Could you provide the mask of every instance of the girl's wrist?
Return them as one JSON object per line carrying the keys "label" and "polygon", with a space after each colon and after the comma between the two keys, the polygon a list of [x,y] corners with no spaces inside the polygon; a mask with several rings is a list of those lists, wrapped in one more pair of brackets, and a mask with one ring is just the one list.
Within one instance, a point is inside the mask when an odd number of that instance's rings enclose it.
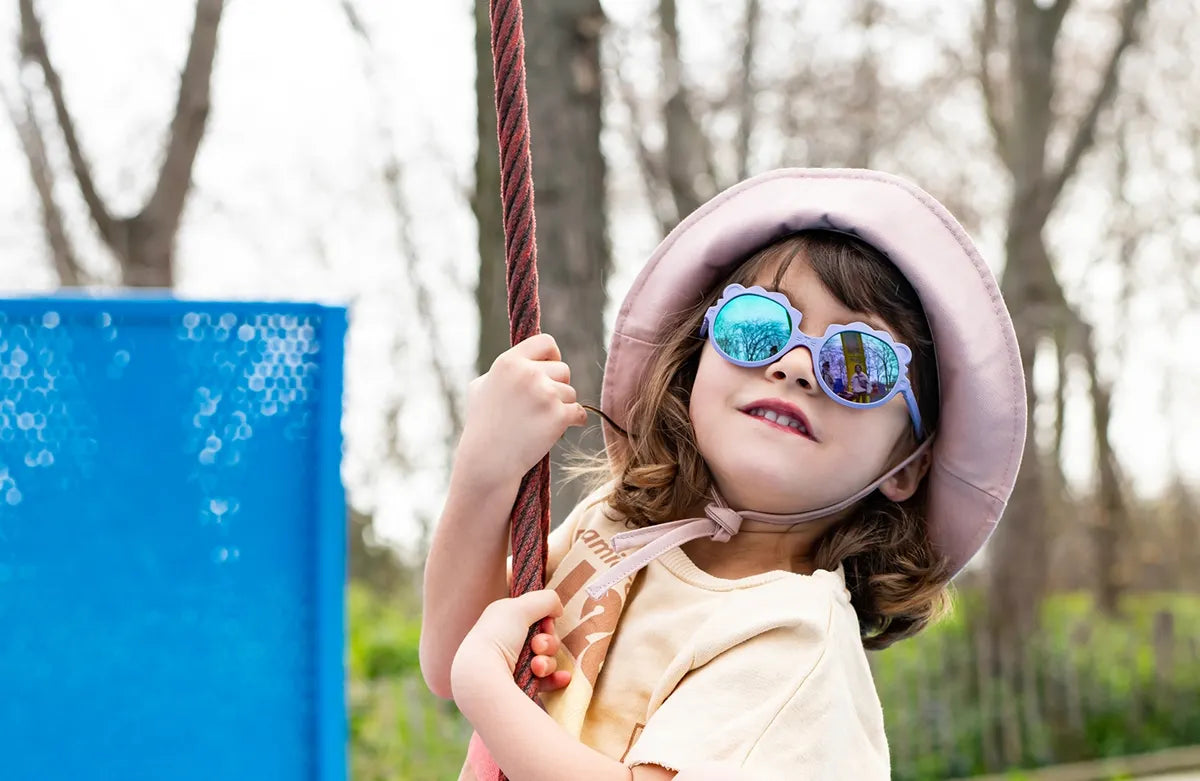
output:
{"label": "girl's wrist", "polygon": [[448,485],[448,496],[457,498],[465,507],[476,514],[488,508],[503,505],[509,510],[516,498],[522,475],[513,475],[490,464],[479,463],[469,458],[456,458],[453,464]]}
{"label": "girl's wrist", "polygon": [[451,692],[456,705],[470,723],[478,729],[478,720],[492,710],[485,705],[495,702],[497,695],[509,688],[517,688],[512,673],[498,653],[485,653],[467,641],[455,656],[451,669]]}
{"label": "girl's wrist", "polygon": [[456,452],[451,471],[450,488],[474,494],[492,496],[506,496],[510,494],[514,500],[524,473],[515,471],[511,465],[495,454],[487,454],[475,455],[469,447],[460,446]]}

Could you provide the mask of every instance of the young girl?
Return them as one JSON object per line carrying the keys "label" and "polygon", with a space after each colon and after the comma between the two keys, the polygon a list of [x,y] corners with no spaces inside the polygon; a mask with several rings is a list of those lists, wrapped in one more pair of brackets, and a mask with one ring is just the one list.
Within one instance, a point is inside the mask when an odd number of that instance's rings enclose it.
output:
{"label": "young girl", "polygon": [[[445,508],[426,567],[420,663],[431,690],[453,698],[476,730],[462,779],[491,777],[498,766],[511,779],[887,779],[891,769],[881,710],[864,652],[919,632],[944,609],[947,582],[986,541],[1012,491],[1026,430],[1024,380],[1012,326],[992,275],[955,219],[929,195],[901,179],[872,171],[787,169],[759,175],[720,194],[680,224],[656,250],[620,308],[605,370],[602,406],[608,417],[606,480],[550,537],[547,589],[507,600],[506,523],[521,478],[569,427],[586,422],[554,340],[541,334],[511,348],[473,385]],[[533,660],[545,711],[512,683],[512,668],[530,625],[542,621]],[[845,398],[815,369],[827,362],[843,377],[866,363],[877,378],[876,392]]]}

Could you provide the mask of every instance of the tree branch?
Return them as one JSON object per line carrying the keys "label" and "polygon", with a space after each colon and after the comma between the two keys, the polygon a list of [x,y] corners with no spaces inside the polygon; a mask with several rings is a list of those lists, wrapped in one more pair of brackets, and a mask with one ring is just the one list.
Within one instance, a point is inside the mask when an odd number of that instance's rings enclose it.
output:
{"label": "tree branch", "polygon": [[1003,115],[994,75],[991,70],[989,61],[997,43],[997,0],[984,0],[984,14],[979,43],[979,62],[978,77],[984,101],[987,119],[992,132],[999,156],[1007,167],[1010,163],[1009,139],[1011,132],[1011,118]]}
{"label": "tree branch", "polygon": [[29,89],[22,83],[24,106],[20,108],[0,84],[0,97],[13,125],[17,132],[30,169],[31,177],[40,202],[44,234],[50,249],[53,262],[60,284],[64,286],[80,286],[85,278],[66,232],[61,210],[53,198],[54,174],[47,158],[42,131],[37,119]]}
{"label": "tree branch", "polygon": [[1067,340],[1062,338],[1061,333],[1055,337],[1055,353],[1057,378],[1054,399],[1055,418],[1053,444],[1054,471],[1060,487],[1065,485],[1062,467],[1062,447],[1065,432],[1066,386],[1068,377],[1067,367],[1068,349]]}
{"label": "tree branch", "polygon": [[389,201],[397,222],[398,237],[406,275],[413,290],[418,320],[425,324],[429,337],[431,361],[440,394],[444,401],[447,417],[451,427],[450,442],[456,441],[463,428],[462,409],[463,405],[458,392],[458,381],[452,377],[450,369],[442,355],[442,335],[432,305],[433,293],[418,274],[416,259],[420,256],[411,233],[412,220],[403,196],[402,171],[398,157],[390,149],[382,173]]}
{"label": "tree branch", "polygon": [[[1120,322],[1130,322],[1132,318],[1132,302],[1135,283],[1138,279],[1134,266],[1134,258],[1138,255],[1144,234],[1137,226],[1135,211],[1129,196],[1129,185],[1131,169],[1130,140],[1131,130],[1128,122],[1122,122],[1116,137],[1116,156],[1115,179],[1113,190],[1119,204],[1115,218],[1109,221],[1109,233],[1116,246],[1116,259],[1119,275],[1116,299],[1116,313]],[[1123,364],[1133,337],[1133,329],[1120,329],[1112,350],[1119,364]],[[1153,116],[1148,111],[1145,116]]]}
{"label": "tree branch", "polygon": [[[659,7],[661,34],[661,58],[667,99],[664,107],[666,175],[679,215],[685,216],[695,210],[711,193],[715,186],[715,169],[704,133],[693,111],[690,97],[682,78],[682,67],[679,52],[679,33],[676,16],[676,0],[660,0]],[[701,188],[700,182],[702,176],[708,176],[709,187]]]}
{"label": "tree branch", "polygon": [[370,47],[374,47],[369,31],[363,22],[361,16],[354,4],[351,0],[341,0],[340,6],[348,24],[354,34],[361,38],[364,44]]}
{"label": "tree branch", "polygon": [[737,175],[739,180],[745,179],[749,172],[749,155],[750,141],[753,133],[755,116],[754,105],[754,86],[753,71],[759,37],[758,30],[761,7],[760,0],[747,0],[739,88],[739,122],[736,140]]}
{"label": "tree branch", "polygon": [[637,98],[631,87],[618,71],[616,75],[618,93],[629,110],[629,140],[634,149],[639,171],[646,193],[646,197],[663,236],[670,232],[684,215],[665,207],[663,193],[669,188],[663,168],[663,161],[648,146],[645,142],[643,131],[645,124],[641,111],[636,104]]}
{"label": "tree branch", "polygon": [[155,188],[142,213],[154,216],[157,231],[173,237],[180,220],[191,182],[192,169],[204,132],[210,105],[211,77],[217,42],[217,34],[225,0],[196,0],[195,19],[186,62],[181,77],[177,103],[170,130],[170,138]]}
{"label": "tree branch", "polygon": [[35,62],[41,70],[52,99],[58,123],[63,134],[71,166],[92,220],[103,239],[111,244],[115,241],[117,232],[115,223],[96,187],[89,165],[81,148],[73,119],[66,105],[61,79],[49,56],[43,33],[42,26],[33,6],[33,0],[18,0],[21,23],[21,37],[20,46],[22,59]]}
{"label": "tree branch", "polygon": [[877,140],[878,131],[880,80],[878,61],[872,39],[881,11],[878,0],[860,0],[861,6],[858,16],[858,23],[864,43],[862,52],[854,69],[853,80],[854,87],[851,108],[857,120],[854,143],[848,162],[851,167],[868,168],[878,147]]}
{"label": "tree branch", "polygon": [[1067,182],[1074,174],[1083,156],[1093,144],[1099,116],[1112,101],[1118,88],[1120,63],[1124,54],[1135,39],[1137,24],[1147,5],[1147,0],[1126,0],[1122,15],[1120,37],[1111,54],[1105,69],[1103,79],[1087,111],[1084,115],[1069,146],[1058,172],[1047,179],[1048,183],[1043,193],[1043,210],[1048,213]]}

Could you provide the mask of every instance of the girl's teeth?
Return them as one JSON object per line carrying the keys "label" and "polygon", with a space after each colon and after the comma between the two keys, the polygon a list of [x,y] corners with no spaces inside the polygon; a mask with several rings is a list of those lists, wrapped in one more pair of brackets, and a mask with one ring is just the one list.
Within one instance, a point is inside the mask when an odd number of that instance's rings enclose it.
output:
{"label": "girl's teeth", "polygon": [[799,421],[793,419],[786,415],[782,415],[770,410],[755,410],[752,414],[756,416],[764,418],[779,425],[787,426],[802,432],[806,431],[804,427]]}

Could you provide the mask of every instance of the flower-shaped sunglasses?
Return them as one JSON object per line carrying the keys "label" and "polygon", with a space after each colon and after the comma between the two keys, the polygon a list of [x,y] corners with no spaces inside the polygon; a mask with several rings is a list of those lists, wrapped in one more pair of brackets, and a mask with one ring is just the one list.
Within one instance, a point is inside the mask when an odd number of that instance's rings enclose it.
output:
{"label": "flower-shaped sunglasses", "polygon": [[923,436],[920,414],[908,375],[908,366],[912,356],[910,348],[896,341],[887,333],[860,322],[830,325],[822,337],[809,336],[800,330],[802,315],[783,294],[756,286],[748,288],[733,283],[725,289],[720,300],[707,310],[700,332],[726,360],[741,367],[761,367],[772,363],[797,346],[806,346],[814,360],[818,384],[829,397],[840,404],[857,409],[869,409],[885,404],[898,394],[903,393],[918,440]]}

